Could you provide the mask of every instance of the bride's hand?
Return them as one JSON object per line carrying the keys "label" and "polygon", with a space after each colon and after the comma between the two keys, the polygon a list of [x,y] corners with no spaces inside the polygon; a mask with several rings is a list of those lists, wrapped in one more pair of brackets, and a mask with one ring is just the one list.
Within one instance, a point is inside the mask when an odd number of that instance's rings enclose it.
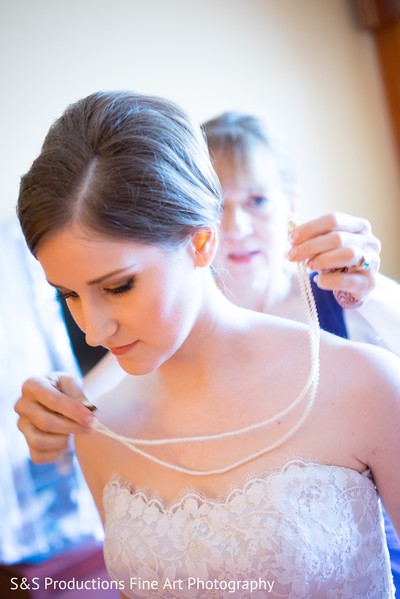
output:
{"label": "bride's hand", "polygon": [[69,448],[69,438],[71,434],[89,432],[95,419],[91,411],[91,405],[85,397],[80,379],[58,372],[45,377],[37,377],[28,379],[22,386],[22,393],[15,405],[15,410],[19,416],[18,427],[24,435],[28,443],[32,460],[37,463],[45,463],[55,461]]}

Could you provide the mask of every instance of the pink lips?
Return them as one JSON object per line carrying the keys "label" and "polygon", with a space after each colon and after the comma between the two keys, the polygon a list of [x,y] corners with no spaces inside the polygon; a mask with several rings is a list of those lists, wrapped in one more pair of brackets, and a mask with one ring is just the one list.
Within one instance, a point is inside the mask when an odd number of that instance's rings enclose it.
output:
{"label": "pink lips", "polygon": [[123,355],[127,353],[136,345],[137,341],[136,341],[132,343],[124,346],[116,347],[110,347],[108,348],[111,353],[117,356],[119,356]]}
{"label": "pink lips", "polygon": [[246,264],[250,263],[255,256],[259,255],[260,252],[257,250],[253,251],[247,252],[233,252],[228,254],[228,260],[236,264]]}

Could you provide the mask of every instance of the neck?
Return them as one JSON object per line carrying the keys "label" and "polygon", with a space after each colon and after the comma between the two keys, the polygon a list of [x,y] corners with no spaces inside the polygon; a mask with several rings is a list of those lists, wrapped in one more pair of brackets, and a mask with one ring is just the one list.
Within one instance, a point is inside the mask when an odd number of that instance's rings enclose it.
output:
{"label": "neck", "polygon": [[274,314],[276,309],[290,299],[292,293],[295,274],[292,270],[283,270],[270,275],[269,279],[253,279],[246,284],[236,285],[234,281],[229,284],[223,280],[218,281],[221,289],[233,303],[247,309],[268,314]]}
{"label": "neck", "polygon": [[233,328],[232,323],[238,320],[234,314],[238,309],[220,291],[211,278],[211,273],[210,278],[202,288],[202,296],[195,315],[193,325],[190,331],[177,351],[156,370],[155,378],[162,386],[164,391],[170,388],[168,395],[183,396],[183,390],[189,388],[192,395],[196,388],[200,391],[213,370],[219,368],[218,364],[223,351],[222,345],[226,345],[226,337]]}

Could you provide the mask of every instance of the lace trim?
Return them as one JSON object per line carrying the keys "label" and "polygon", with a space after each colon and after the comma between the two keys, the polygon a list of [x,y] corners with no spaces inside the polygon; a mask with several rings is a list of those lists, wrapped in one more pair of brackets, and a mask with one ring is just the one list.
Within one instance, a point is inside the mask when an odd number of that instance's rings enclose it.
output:
{"label": "lace trim", "polygon": [[[368,470],[361,473],[348,467],[292,458],[279,470],[274,468],[267,472],[248,476],[241,486],[237,485],[223,498],[209,498],[195,490],[186,491],[180,498],[169,503],[152,497],[144,489],[135,489],[117,476],[105,486],[104,504],[106,513],[104,554],[110,577],[124,584],[126,595],[132,598],[182,599],[187,597],[201,599],[237,597],[251,599],[266,597],[265,587],[255,592],[237,587],[234,595],[226,585],[236,581],[269,581],[274,584],[270,597],[293,599],[393,599],[388,554],[384,542],[382,520],[377,493]],[[156,581],[156,591],[129,587],[131,579]],[[164,581],[179,581],[183,586],[176,587],[164,586]],[[189,589],[188,580],[199,582]]]}
{"label": "lace trim", "polygon": [[345,466],[338,466],[323,460],[316,461],[315,458],[306,458],[292,458],[269,470],[258,473],[248,473],[239,483],[233,484],[229,491],[216,497],[211,497],[197,489],[191,487],[187,487],[180,492],[178,498],[170,501],[165,500],[162,496],[158,495],[143,487],[137,487],[132,483],[126,480],[119,474],[115,472],[105,486],[103,493],[105,495],[109,487],[116,484],[122,489],[126,490],[134,497],[141,497],[147,505],[153,505],[157,507],[161,513],[165,514],[172,513],[180,509],[187,499],[192,498],[199,504],[207,503],[211,505],[227,505],[235,496],[245,494],[249,487],[257,483],[261,482],[265,483],[268,478],[280,472],[286,472],[294,467],[326,467],[337,468],[352,472],[356,476],[360,476],[368,478],[374,485],[372,475],[369,469],[365,469],[362,473]]}

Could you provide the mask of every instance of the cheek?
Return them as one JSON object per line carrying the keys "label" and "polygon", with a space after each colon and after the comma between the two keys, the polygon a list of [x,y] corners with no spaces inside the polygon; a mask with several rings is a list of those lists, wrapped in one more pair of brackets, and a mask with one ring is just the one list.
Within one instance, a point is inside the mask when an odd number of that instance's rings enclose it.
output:
{"label": "cheek", "polygon": [[187,287],[182,288],[182,285],[172,285],[167,282],[157,285],[157,288],[143,296],[140,303],[131,308],[130,312],[126,311],[124,317],[127,321],[134,319],[138,326],[146,328],[153,336],[165,335],[169,332],[173,335],[173,330],[180,324],[187,308]]}
{"label": "cheek", "polygon": [[258,222],[256,230],[256,234],[262,241],[264,249],[268,252],[279,254],[281,258],[289,248],[288,235],[288,221],[284,218],[276,217],[274,218],[267,219],[262,222]]}
{"label": "cheek", "polygon": [[189,309],[187,298],[188,295],[187,290],[183,289],[180,293],[166,293],[161,296],[158,301],[156,301],[153,309],[155,313],[154,316],[161,324],[165,330],[168,329],[172,330],[180,326],[185,319],[185,316]]}
{"label": "cheek", "polygon": [[160,324],[172,343],[179,342],[186,336],[193,323],[193,316],[196,310],[196,278],[191,276],[190,272],[185,272],[181,275],[179,284],[171,286],[161,295],[159,300],[154,307],[157,312],[156,316]]}
{"label": "cheek", "polygon": [[78,301],[68,300],[70,301],[66,301],[66,304],[69,311],[73,319],[79,328],[83,331],[85,330],[84,321],[81,309],[80,310],[80,305]]}

